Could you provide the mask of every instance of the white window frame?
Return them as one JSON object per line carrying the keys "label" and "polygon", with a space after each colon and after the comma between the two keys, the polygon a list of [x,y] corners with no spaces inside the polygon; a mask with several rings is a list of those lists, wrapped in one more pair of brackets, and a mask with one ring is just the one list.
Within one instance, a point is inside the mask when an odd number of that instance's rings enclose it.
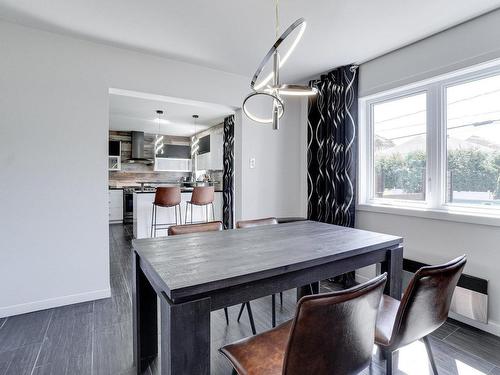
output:
{"label": "white window frame", "polygon": [[[359,98],[358,179],[358,200],[357,209],[363,211],[371,211],[448,220],[500,226],[500,208],[485,208],[446,202],[447,149],[446,144],[447,125],[446,118],[446,91],[448,87],[473,81],[500,74],[500,59],[456,71],[365,97]],[[413,201],[382,198],[375,198],[374,189],[375,185],[374,166],[374,138],[373,109],[374,105],[423,93],[427,94],[426,123],[427,140],[426,147],[427,156],[426,169],[426,182],[425,201]]]}

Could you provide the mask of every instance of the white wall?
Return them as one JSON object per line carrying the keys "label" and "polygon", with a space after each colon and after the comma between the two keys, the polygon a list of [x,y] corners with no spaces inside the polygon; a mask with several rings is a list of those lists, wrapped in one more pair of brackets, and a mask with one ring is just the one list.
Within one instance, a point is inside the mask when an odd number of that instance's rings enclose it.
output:
{"label": "white wall", "polygon": [[[0,317],[75,302],[109,296],[107,164],[108,112],[108,88],[117,88],[239,107],[248,90],[249,78],[197,66],[93,43],[10,24],[2,21],[0,25],[0,145],[0,205],[2,212],[0,223]],[[288,166],[283,169],[276,162],[288,162],[284,141],[296,142],[294,133],[285,139],[288,133],[274,133],[265,139],[266,149],[257,144],[253,151],[260,166],[269,158],[274,163],[271,168],[258,169],[258,175],[241,171],[237,185],[246,184],[257,189],[262,185],[271,186],[263,198],[256,200],[254,188],[245,189],[236,196],[241,198],[239,215],[243,217],[257,216],[269,213],[299,215],[288,207],[289,201],[300,200],[291,189],[285,198],[275,186],[296,181],[298,172]],[[257,134],[267,133],[264,129],[255,130],[246,117],[238,116],[236,163],[236,170],[240,167],[242,149],[249,155],[247,142],[261,141]]]}
{"label": "white wall", "polygon": [[[287,98],[285,104],[286,111],[280,122],[280,129],[276,131],[272,129],[271,125],[257,125],[247,122],[242,128],[242,136],[243,142],[241,152],[242,158],[241,179],[242,193],[245,198],[241,200],[242,206],[242,219],[250,219],[273,216],[280,217],[306,216],[304,200],[305,194],[304,186],[305,182],[304,170],[304,147],[305,141],[304,134],[306,127],[303,117],[302,98]],[[255,168],[250,168],[250,158],[255,158]]]}
{"label": "white wall", "polygon": [[496,10],[480,17],[406,47],[373,60],[360,66],[359,87],[359,96],[365,96],[409,83],[417,81],[500,57],[500,34],[499,30],[500,16],[500,10]]}
{"label": "white wall", "polygon": [[[465,270],[468,274],[489,280],[489,292],[490,298],[489,315],[490,321],[488,325],[477,325],[481,328],[500,335],[500,228],[489,226],[378,213],[357,211],[357,227],[365,229],[399,235],[405,238],[405,257],[427,263],[437,263],[446,261],[464,253],[468,254],[469,259]],[[360,69],[360,96],[367,95],[496,58],[500,57],[500,10],[499,10],[384,56],[362,65]]]}

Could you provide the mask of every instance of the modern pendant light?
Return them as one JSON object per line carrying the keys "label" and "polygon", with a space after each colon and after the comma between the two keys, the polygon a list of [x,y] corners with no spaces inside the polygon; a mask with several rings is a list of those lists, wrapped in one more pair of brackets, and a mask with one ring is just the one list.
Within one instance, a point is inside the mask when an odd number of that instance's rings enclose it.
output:
{"label": "modern pendant light", "polygon": [[157,134],[155,138],[155,155],[161,155],[163,154],[164,142],[163,143],[164,136],[160,134],[161,119],[160,116],[164,114],[163,110],[156,110],[157,116],[158,126],[158,130]]}
{"label": "modern pendant light", "polygon": [[[302,37],[306,27],[306,22],[304,18],[299,18],[286,29],[280,37],[279,32],[279,0],[276,0],[275,6],[276,22],[276,41],[263,59],[256,71],[253,77],[250,85],[252,92],[245,99],[243,103],[243,110],[247,117],[259,123],[272,123],[274,131],[279,129],[279,120],[283,115],[285,110],[282,96],[308,96],[317,94],[317,89],[307,86],[292,84],[280,84],[280,68],[283,67]],[[272,115],[267,118],[262,118],[251,113],[248,108],[248,101],[258,96],[270,97],[273,101]],[[286,53],[280,50],[284,42],[292,33],[296,28],[298,32]],[[273,58],[272,72],[259,80],[261,74],[268,62]]]}
{"label": "modern pendant light", "polygon": [[196,122],[199,117],[198,115],[194,114],[193,116],[192,114],[194,125],[194,134],[192,138],[191,139],[191,156],[197,155],[199,148],[199,140],[197,136],[196,135]]}

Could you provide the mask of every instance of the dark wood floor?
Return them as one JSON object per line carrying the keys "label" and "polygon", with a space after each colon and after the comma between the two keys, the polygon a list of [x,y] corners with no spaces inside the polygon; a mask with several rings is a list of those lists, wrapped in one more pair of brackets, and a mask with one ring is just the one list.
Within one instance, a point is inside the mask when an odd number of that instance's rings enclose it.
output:
{"label": "dark wood floor", "polygon": [[[125,375],[134,374],[132,358],[130,229],[121,225],[112,225],[110,230],[111,282],[112,298],[53,309],[12,317],[0,320],[0,375],[9,374],[16,375],[31,374],[35,375],[60,374],[76,375],[81,374],[102,374]],[[451,321],[433,334],[432,342],[438,367],[441,375],[455,374],[466,375],[500,375],[500,338],[482,332]],[[212,374],[230,374],[230,368],[224,359],[217,353],[217,349],[225,343],[250,335],[251,329],[245,315],[240,324],[236,322],[238,307],[230,307],[230,326],[226,325],[222,310],[212,313]],[[400,374],[430,374],[424,345],[416,342],[400,351],[398,365]],[[270,296],[252,303],[258,332],[270,328]],[[278,309],[278,321],[284,321],[292,317],[296,292],[288,290],[285,294],[284,306]],[[384,364],[375,352],[372,366],[362,374],[384,374]],[[147,371],[150,375],[159,373],[156,363]],[[322,290],[328,290],[331,285],[322,285]]]}

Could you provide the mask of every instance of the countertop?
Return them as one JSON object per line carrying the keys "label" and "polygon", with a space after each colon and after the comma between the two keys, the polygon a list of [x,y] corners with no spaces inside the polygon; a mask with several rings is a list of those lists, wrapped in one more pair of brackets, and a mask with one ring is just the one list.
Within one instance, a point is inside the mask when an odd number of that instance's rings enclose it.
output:
{"label": "countertop", "polygon": [[[142,191],[138,190],[140,191],[136,191],[133,193],[140,194],[151,194],[156,192],[154,190]],[[193,191],[193,188],[181,188],[181,193],[189,193]],[[223,192],[223,190],[221,189],[215,189],[215,192]]]}

